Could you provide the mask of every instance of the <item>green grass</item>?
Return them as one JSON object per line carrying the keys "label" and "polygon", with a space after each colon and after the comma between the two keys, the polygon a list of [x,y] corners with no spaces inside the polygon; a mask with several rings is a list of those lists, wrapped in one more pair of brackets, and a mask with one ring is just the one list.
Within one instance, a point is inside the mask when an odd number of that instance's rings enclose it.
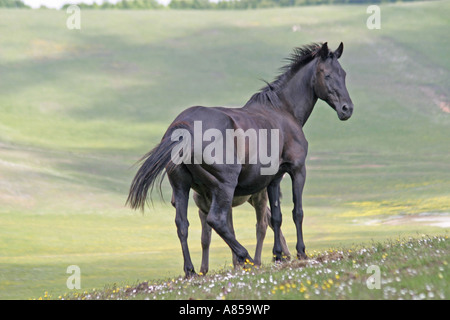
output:
{"label": "green grass", "polygon": [[48,292],[38,299],[91,300],[108,299],[185,300],[197,299],[246,300],[293,299],[297,300],[350,299],[448,299],[450,292],[447,282],[449,276],[448,259],[450,252],[448,236],[423,236],[414,238],[390,240],[382,242],[374,242],[369,246],[362,246],[333,249],[318,253],[314,252],[308,261],[297,260],[268,265],[258,268],[248,266],[243,270],[222,269],[210,275],[187,279],[181,277],[155,281],[148,281],[123,286],[115,284],[106,288],[75,292],[55,297]]}
{"label": "green grass", "polygon": [[[449,24],[446,14],[450,5],[448,1],[381,5],[382,30],[367,30],[366,6],[328,6],[242,11],[82,11],[81,30],[67,30],[66,13],[52,10],[0,10],[0,233],[0,299],[24,299],[42,296],[46,290],[56,296],[66,293],[67,266],[79,265],[82,276],[82,289],[103,288],[106,284],[128,283],[179,276],[182,271],[182,256],[176,232],[168,184],[163,185],[164,203],[154,196],[155,206],[142,215],[124,207],[129,185],[136,169],[132,165],[158,142],[166,128],[177,114],[190,105],[241,105],[264,84],[258,78],[271,80],[293,47],[324,40],[334,49],[343,40],[345,47],[340,63],[347,72],[347,86],[355,106],[353,118],[340,123],[334,111],[322,102],[318,103],[304,130],[310,145],[307,163],[308,174],[304,194],[304,233],[307,250],[323,250],[424,233],[433,235],[442,233],[443,228],[423,219],[429,217],[447,217],[450,210],[450,155],[448,147],[450,115],[443,110],[450,104],[449,42],[445,41]],[[255,218],[252,208],[247,204],[234,210],[237,239],[252,252],[255,246]],[[283,230],[292,252],[295,247],[295,228],[291,221],[290,181],[283,180]],[[200,262],[200,227],[195,207],[191,201],[189,242],[194,264],[198,271]],[[211,269],[219,269],[230,264],[231,253],[225,243],[214,234],[211,249]],[[265,264],[271,261],[272,234],[269,230],[263,254]],[[292,32],[292,25],[301,25],[301,32]]]}

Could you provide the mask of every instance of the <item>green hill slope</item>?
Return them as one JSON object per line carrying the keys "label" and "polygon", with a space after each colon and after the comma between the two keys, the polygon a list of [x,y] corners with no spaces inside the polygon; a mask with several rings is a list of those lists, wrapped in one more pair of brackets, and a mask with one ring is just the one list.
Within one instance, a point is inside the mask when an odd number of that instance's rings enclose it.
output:
{"label": "green hill slope", "polygon": [[[449,255],[448,236],[436,236],[431,238],[427,237],[391,240],[362,247],[332,249],[316,254],[309,260],[298,260],[268,265],[258,268],[249,267],[243,270],[221,270],[213,274],[202,277],[187,279],[181,277],[154,281],[149,281],[121,286],[117,285],[88,291],[71,293],[56,297],[47,294],[46,299],[96,300],[100,299],[119,300],[127,299],[166,300],[326,300],[334,299],[347,300],[383,299],[402,300],[447,299],[449,291],[446,281],[449,271],[447,259]],[[180,308],[171,308],[171,312],[179,312]]]}

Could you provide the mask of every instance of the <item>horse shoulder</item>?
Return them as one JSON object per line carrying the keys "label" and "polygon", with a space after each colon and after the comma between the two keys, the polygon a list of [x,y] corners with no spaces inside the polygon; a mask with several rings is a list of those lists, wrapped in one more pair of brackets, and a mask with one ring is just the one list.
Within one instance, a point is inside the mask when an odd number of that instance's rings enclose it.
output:
{"label": "horse shoulder", "polygon": [[283,157],[286,162],[295,167],[304,166],[308,150],[308,142],[302,130],[301,126],[296,125],[294,126],[290,126],[291,129],[285,136]]}

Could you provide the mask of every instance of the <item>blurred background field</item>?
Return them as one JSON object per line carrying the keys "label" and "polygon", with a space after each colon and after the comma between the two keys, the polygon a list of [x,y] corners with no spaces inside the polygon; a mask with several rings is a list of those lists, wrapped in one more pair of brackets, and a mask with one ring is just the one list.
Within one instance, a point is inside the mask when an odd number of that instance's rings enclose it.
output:
{"label": "blurred background field", "polygon": [[[129,185],[136,170],[132,165],[158,142],[168,125],[179,112],[192,105],[214,105],[240,106],[264,84],[259,79],[272,80],[294,47],[313,42],[327,41],[333,50],[343,41],[346,48],[340,62],[347,73],[347,87],[355,105],[354,115],[348,122],[340,122],[334,111],[320,101],[304,129],[310,146],[307,162],[308,175],[304,195],[304,232],[307,251],[419,234],[440,234],[448,232],[450,215],[450,80],[449,1],[381,4],[381,30],[368,30],[366,5],[318,6],[235,11],[159,10],[155,11],[83,10],[80,30],[66,29],[66,11],[0,9],[0,299],[39,297],[46,291],[55,296],[66,292],[67,266],[80,266],[82,289],[176,276],[182,273],[182,257],[174,221],[175,212],[170,203],[170,190],[167,183],[163,184],[164,203],[155,193],[154,204],[143,214],[124,207]],[[247,204],[233,210],[237,238],[252,252],[256,246],[255,217],[251,206]],[[295,249],[295,229],[291,217],[292,208],[290,182],[288,178],[283,183],[283,229],[292,253]],[[196,208],[191,200],[189,242],[197,272],[200,262],[200,228]],[[231,252],[215,233],[211,248],[211,270],[227,266],[231,261]],[[268,230],[262,260],[270,263],[273,233]]]}

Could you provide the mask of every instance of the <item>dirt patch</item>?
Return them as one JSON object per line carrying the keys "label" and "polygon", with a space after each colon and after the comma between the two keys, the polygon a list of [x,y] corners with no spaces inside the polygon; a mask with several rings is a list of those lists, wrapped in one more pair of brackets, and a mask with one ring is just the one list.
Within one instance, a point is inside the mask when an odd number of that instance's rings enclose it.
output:
{"label": "dirt patch", "polygon": [[446,95],[442,94],[438,94],[436,91],[431,88],[422,86],[424,87],[421,87],[421,91],[431,99],[434,103],[434,104],[438,106],[442,112],[446,113],[450,113],[450,104],[449,99]]}
{"label": "dirt patch", "polygon": [[450,104],[443,101],[442,100],[439,104],[440,109],[444,112],[446,113],[450,113]]}
{"label": "dirt patch", "polygon": [[355,166],[357,168],[381,168],[385,167],[385,165],[373,164],[363,164]]}
{"label": "dirt patch", "polygon": [[375,219],[369,220],[364,222],[365,225],[389,225],[393,226],[402,225],[422,225],[438,227],[443,228],[450,228],[450,213],[424,213],[416,215],[406,215],[390,217],[382,219]]}
{"label": "dirt patch", "polygon": [[419,224],[432,226],[444,228],[450,228],[450,216],[429,216],[425,217],[411,216],[406,216],[408,217],[403,217],[384,222],[383,224],[386,225],[391,225],[414,224]]}

